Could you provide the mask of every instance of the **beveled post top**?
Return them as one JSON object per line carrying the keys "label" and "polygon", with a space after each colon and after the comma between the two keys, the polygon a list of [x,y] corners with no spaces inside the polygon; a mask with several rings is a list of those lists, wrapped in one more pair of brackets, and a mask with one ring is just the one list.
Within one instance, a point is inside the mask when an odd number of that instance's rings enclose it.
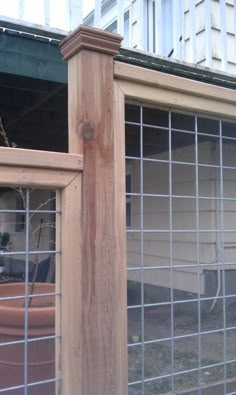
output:
{"label": "beveled post top", "polygon": [[120,46],[123,39],[121,35],[114,33],[109,32],[99,29],[84,25],[80,25],[80,26],[67,36],[60,44],[61,51],[63,56],[65,60],[68,60],[83,49],[92,50],[90,51],[98,52],[114,56],[119,52]]}

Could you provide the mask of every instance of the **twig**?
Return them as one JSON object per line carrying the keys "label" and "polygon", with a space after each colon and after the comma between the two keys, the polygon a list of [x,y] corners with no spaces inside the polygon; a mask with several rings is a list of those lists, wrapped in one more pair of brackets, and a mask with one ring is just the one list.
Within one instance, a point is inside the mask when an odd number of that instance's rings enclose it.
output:
{"label": "twig", "polygon": [[1,117],[0,118],[0,135],[6,147],[10,147],[15,148],[18,146],[13,142],[11,144],[4,128],[3,123]]}
{"label": "twig", "polygon": [[45,222],[42,224],[40,224],[32,230],[32,234],[35,234],[38,230],[39,232],[42,227],[44,228],[45,227],[52,228],[56,228],[55,224],[53,222],[47,221],[49,222]]}
{"label": "twig", "polygon": [[[47,226],[52,226],[54,227],[53,223],[47,222],[46,224],[42,218],[39,225],[39,226],[34,229],[32,227],[32,222],[31,224],[32,217],[37,213],[35,212],[29,216],[29,226],[33,241],[34,245],[35,245],[37,250],[39,250],[41,235],[42,228],[46,225]],[[10,142],[6,132],[4,128],[3,123],[0,116],[0,138],[3,142],[6,147],[10,147],[15,148],[17,147],[16,143]],[[37,277],[39,267],[38,258],[38,253],[35,258],[34,269],[34,273],[30,288],[30,295],[34,294],[33,293],[35,284]],[[22,205],[25,211],[26,209],[26,195],[23,188],[19,187],[13,187],[11,188],[20,194],[22,201]],[[46,205],[53,200],[55,200],[55,196],[42,203],[37,207],[35,211],[39,211],[40,213],[40,209]],[[28,109],[21,114],[20,113],[20,118],[26,116],[34,107]],[[39,102],[42,103],[50,98],[52,94],[50,94],[42,100],[44,101]],[[35,233],[39,230],[38,239],[36,242],[36,237]],[[30,308],[32,302],[32,298],[30,298],[29,305]],[[11,123],[14,123],[18,120],[16,119]],[[28,192],[32,193],[33,189]],[[61,88],[57,90],[59,91],[61,89]],[[55,94],[55,92],[52,93]]]}
{"label": "twig", "polygon": [[4,143],[7,147],[10,147],[9,139],[8,139],[7,135],[3,126],[2,120],[0,117],[0,135]]}
{"label": "twig", "polygon": [[[40,204],[35,210],[35,211],[39,211],[42,207],[46,205],[52,201],[56,199],[56,197],[52,197],[54,198],[50,198],[46,201]],[[30,219],[31,221],[32,217],[37,213],[35,212],[30,215]]]}
{"label": "twig", "polygon": [[[31,285],[30,292],[30,296],[33,295],[34,288],[37,277],[39,266],[38,258],[38,254],[37,253],[35,260],[34,273]],[[43,219],[41,217],[40,223],[40,227],[38,237],[37,246],[37,250],[39,250],[41,235],[42,227],[43,223]],[[29,303],[29,307],[31,307],[32,302],[32,298],[30,298]]]}

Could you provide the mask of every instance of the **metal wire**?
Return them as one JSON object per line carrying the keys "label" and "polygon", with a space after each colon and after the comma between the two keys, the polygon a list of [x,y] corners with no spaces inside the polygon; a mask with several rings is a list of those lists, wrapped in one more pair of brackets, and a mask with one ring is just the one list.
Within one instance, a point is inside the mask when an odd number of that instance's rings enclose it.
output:
{"label": "metal wire", "polygon": [[141,261],[141,340],[142,338],[141,345],[141,365],[142,387],[142,393],[144,393],[145,368],[144,341],[144,274],[143,270],[144,266],[144,238],[143,233],[144,225],[143,220],[144,222],[143,208],[144,204],[143,203],[143,108],[144,107],[140,106],[140,198],[140,221],[141,237],[140,241],[141,245],[140,247]]}
{"label": "metal wire", "polygon": [[42,293],[38,294],[36,293],[32,295],[15,296],[9,297],[4,297],[0,298],[0,301],[2,301],[15,300],[28,298],[28,299],[41,297],[52,296],[57,296],[61,295],[61,293],[57,293],[53,292],[55,293]]}
{"label": "metal wire", "polygon": [[[30,343],[31,343],[43,340],[47,340],[56,339],[60,338],[60,336],[56,336],[54,335],[52,336],[45,336],[32,338],[28,338],[27,342]],[[0,347],[3,346],[22,344],[24,344],[25,340],[18,340],[20,341],[16,341],[0,343]]]}
{"label": "metal wire", "polygon": [[[180,304],[198,302],[199,300],[198,298],[193,298],[191,299],[184,299],[186,300],[181,299],[179,300],[173,301],[173,304]],[[170,301],[166,302],[152,303],[146,303],[145,302],[144,307],[152,307],[165,306],[170,305]],[[216,299],[219,300],[223,300],[223,296],[214,296],[210,297],[201,297],[200,300],[201,302],[210,301],[212,301]],[[127,306],[128,309],[140,308],[143,306],[142,305],[135,305]],[[227,298],[230,299],[233,297],[235,298],[235,294],[230,294],[232,295],[225,295],[224,298],[227,299]]]}
{"label": "metal wire", "polygon": [[[225,265],[230,267],[231,266],[236,266],[236,263],[234,262],[228,262],[222,263],[224,262],[218,262],[217,264],[215,263],[199,263],[199,267],[206,268],[210,268],[208,267],[216,268]],[[142,269],[145,271],[158,269],[157,270],[161,269],[164,270],[169,270],[169,265],[161,265],[159,266],[146,266]],[[173,263],[172,268],[196,268],[196,265],[194,264],[178,264],[174,265]],[[127,271],[137,271],[141,268],[137,266],[133,266],[135,267],[127,267]],[[1,297],[0,299],[1,301]]]}
{"label": "metal wire", "polygon": [[[127,229],[127,233],[141,233],[139,232],[146,233],[170,233],[170,231],[166,229]],[[172,229],[172,234],[174,233],[178,234],[179,232],[180,234],[187,233],[192,233],[196,234],[196,230],[194,229],[183,229],[185,230],[179,229]],[[223,232],[219,229],[209,229],[205,230],[199,230],[198,234],[199,233],[204,233],[202,234],[211,233],[219,233]],[[224,229],[224,233],[232,233],[232,234],[236,232],[236,229]]]}
{"label": "metal wire", "polygon": [[[143,193],[143,197],[155,197],[166,198],[170,198],[170,195],[168,194],[159,194],[147,193]],[[201,200],[220,201],[221,201],[221,197],[217,197],[211,196],[213,197],[205,196],[199,196],[198,199]],[[183,199],[191,199],[195,200],[196,198],[195,196],[183,195],[178,195],[172,194],[172,198]],[[236,202],[236,198],[234,198],[224,197],[224,201],[229,201]],[[135,196],[139,197],[141,195],[138,193],[127,193],[127,196]]]}
{"label": "metal wire", "polygon": [[[28,256],[33,255],[40,255],[55,254],[59,254],[60,252],[61,251],[51,250],[43,250],[41,251],[37,250],[31,251],[33,250],[27,252]],[[0,256],[5,256],[22,255],[26,255],[26,252],[24,251],[13,251],[15,252],[8,251],[4,252],[0,251]]]}
{"label": "metal wire", "polygon": [[[225,170],[236,170],[236,167],[234,166],[230,166],[222,165],[222,166],[214,164],[215,165],[201,162],[199,162],[198,166],[202,168],[216,169],[220,169],[221,167]],[[168,166],[169,161],[166,159],[153,158],[143,157],[143,162],[146,163],[166,163]],[[180,165],[189,166],[195,168],[195,163],[193,162],[182,161],[172,160],[172,164],[177,165],[177,166]],[[126,159],[138,160],[141,158],[137,157],[127,156]],[[195,197],[195,195],[192,196]]]}
{"label": "metal wire", "polygon": [[195,178],[196,200],[196,241],[197,249],[196,253],[197,273],[197,288],[198,302],[197,300],[198,308],[198,364],[199,366],[198,379],[199,395],[203,394],[202,393],[201,388],[201,305],[200,298],[201,300],[200,281],[200,244],[199,231],[200,227],[199,208],[199,188],[198,159],[199,155],[198,154],[198,129],[197,118],[195,115]]}
{"label": "metal wire", "polygon": [[[163,338],[151,340],[145,340],[144,343],[146,345],[150,344],[163,343],[169,341],[171,341],[172,337],[165,337]],[[174,340],[187,339],[185,338],[199,337],[199,332],[195,332],[195,333],[186,334],[182,335],[176,335],[172,338],[174,338]],[[201,331],[201,335],[218,334],[216,333],[220,334],[223,333],[224,329],[223,328],[219,328],[221,329],[217,329],[208,331]],[[138,346],[142,344],[141,342],[137,342],[133,343],[128,343],[128,347],[130,348],[131,347]],[[231,328],[226,328],[226,333],[227,331],[229,332],[236,329],[236,327],[229,327]]]}
{"label": "metal wire", "polygon": [[[220,120],[220,176],[220,195],[221,199],[220,204],[221,210],[220,215],[221,213],[221,260],[224,264],[224,236],[225,232],[224,225],[224,191],[223,168],[223,157],[222,134],[222,124]],[[225,269],[223,264],[222,275],[222,285],[223,307],[223,323],[224,329],[223,338],[224,370],[224,392],[225,394],[227,390],[226,385],[227,374],[226,361],[227,358],[226,353],[226,305],[225,300],[226,302],[225,293],[226,295],[225,288]]]}
{"label": "metal wire", "polygon": [[[29,214],[35,213],[38,214],[61,214],[61,212],[60,211],[52,210],[41,210],[37,209],[39,210],[28,210]],[[0,209],[0,213],[10,213],[14,214],[19,213],[25,214],[26,212],[26,210],[22,209],[23,210],[11,209]],[[0,189],[1,191],[1,187]]]}
{"label": "metal wire", "polygon": [[[128,154],[126,158],[129,164],[129,173],[134,176],[133,189],[126,194],[133,207],[131,211],[134,217],[127,231],[128,262],[127,267],[128,278],[136,284],[136,290],[140,289],[140,300],[128,302],[128,313],[140,314],[140,336],[132,336],[132,342],[128,342],[128,351],[135,350],[135,346],[140,348],[141,373],[137,379],[129,382],[129,388],[139,384],[142,395],[150,394],[145,388],[146,383],[157,381],[168,378],[170,383],[169,391],[173,394],[178,391],[176,377],[188,373],[197,373],[197,394],[202,395],[204,380],[203,373],[208,369],[217,367],[224,370],[224,395],[232,395],[236,392],[227,393],[228,366],[236,361],[231,354],[227,356],[227,337],[236,331],[236,323],[227,321],[227,306],[236,301],[236,292],[232,289],[226,290],[226,270],[235,270],[236,264],[232,255],[224,256],[225,247],[234,251],[235,245],[233,237],[236,232],[235,224],[225,221],[225,206],[227,202],[232,203],[236,202],[236,195],[224,188],[224,172],[231,171],[236,175],[236,166],[223,156],[230,143],[234,144],[236,138],[224,135],[222,120],[217,120],[217,134],[211,134],[208,129],[203,133],[204,120],[199,123],[199,115],[193,114],[194,130],[174,128],[172,124],[172,110],[166,110],[168,121],[164,127],[147,121],[147,113],[144,118],[145,109],[141,103],[139,121],[126,121],[127,139],[129,139],[129,128],[132,127],[132,137],[136,130],[140,140],[140,146],[134,149],[135,155]],[[167,375],[162,370],[158,374],[146,373],[146,365],[149,366],[148,355],[144,350],[147,345],[157,344],[166,346],[169,342],[170,358]],[[175,345],[178,340],[189,340],[197,338],[197,367],[186,369],[182,366],[176,372],[175,361]],[[169,335],[152,335],[150,340],[147,328],[151,326],[144,313],[163,306],[168,306]],[[175,333],[177,322],[174,308],[181,308],[183,312],[189,303],[196,304],[197,325],[191,328]],[[204,359],[204,342],[207,336],[222,335],[223,357],[217,357],[214,363],[206,363]],[[175,220],[175,208],[172,204],[181,199],[192,200],[195,208],[190,207],[195,217],[194,225],[186,221],[186,229]],[[188,134],[194,136],[194,158],[191,150],[191,162],[187,156],[181,155],[181,144],[179,148],[179,155],[172,155],[175,149],[174,131],[185,138]],[[159,138],[157,145],[162,138],[162,134],[158,137],[158,131],[165,133],[165,155],[162,155],[161,148],[157,148],[156,154],[145,154],[145,131],[150,130]],[[222,316],[219,321],[219,327],[214,327],[214,321],[210,321],[210,327],[204,324],[203,315],[204,302],[214,307],[216,303],[223,303]],[[190,194],[185,193],[185,188],[176,190],[173,170],[179,165],[183,181],[188,168],[195,177],[191,180],[193,187]],[[175,290],[177,290],[175,277],[177,273],[185,273],[194,276],[195,290],[176,295]],[[157,292],[157,302],[146,299],[146,287],[149,283],[153,287],[157,278],[160,287],[169,287],[168,300],[162,300]],[[196,250],[190,258],[182,252],[179,258],[173,250],[178,242],[184,250],[184,244],[175,239],[175,235],[192,237],[189,239]],[[217,293],[207,294],[203,286],[204,269],[218,274]],[[221,244],[214,260],[210,258],[208,262],[201,256],[205,237],[207,243],[216,244],[219,239]],[[209,211],[214,212],[214,218],[220,218],[220,223],[212,221],[201,222],[204,215],[201,204],[205,201],[209,203]],[[208,169],[210,174],[216,174],[213,188],[211,184],[207,193],[201,185],[202,177]],[[204,157],[201,144],[208,140],[215,149],[211,157]],[[168,182],[169,190],[164,193],[156,193],[155,183]],[[161,211],[162,201],[157,198],[168,200],[168,210]],[[133,331],[137,330],[132,321],[136,315],[130,315],[128,323]],[[164,227],[158,212],[167,218],[168,226]],[[169,170],[164,172],[161,179],[160,173],[166,164]],[[163,318],[157,316],[153,322],[157,325]],[[150,242],[156,243],[156,247],[148,247]],[[145,185],[155,185],[149,191]],[[183,207],[181,215],[188,213]],[[236,207],[228,210],[236,213]],[[163,234],[163,240],[155,237]],[[168,248],[164,252],[163,241]],[[147,235],[147,248],[145,244],[145,235]],[[131,144],[136,144],[137,140],[133,139]],[[162,275],[165,282],[162,286]],[[132,378],[134,373],[131,365]],[[149,208],[149,218],[146,212]],[[230,239],[225,240],[228,234]],[[155,152],[154,146],[151,151]]]}
{"label": "metal wire", "polygon": [[[62,379],[58,378],[54,378],[56,379],[51,379],[32,383],[28,383],[26,387],[32,387],[37,385],[41,385],[49,383],[58,382],[62,381]],[[18,386],[14,386],[2,389],[0,389],[0,393],[3,393],[11,391],[20,389],[24,389],[25,391],[25,385],[20,385]]]}
{"label": "metal wire", "polygon": [[[165,375],[155,376],[155,377],[144,379],[144,381],[145,383],[170,377],[172,376],[172,374],[167,374]],[[182,375],[187,373],[196,372],[200,369],[197,368],[191,368],[193,369],[188,369],[181,371],[177,372],[173,372],[173,376],[177,376]],[[223,366],[224,364],[224,362],[220,363],[206,365],[204,366],[204,370],[216,367]],[[131,386],[137,384],[142,383],[142,381],[134,381],[136,382],[131,382],[127,385]],[[227,364],[236,362],[236,359],[228,361],[225,363]],[[224,394],[229,395],[231,394],[226,394],[226,393]]]}
{"label": "metal wire", "polygon": [[[31,295],[29,278],[30,268],[30,259],[33,255],[38,257],[39,255],[54,256],[61,252],[50,249],[41,249],[38,242],[37,249],[31,247],[33,230],[31,221],[33,214],[54,215],[60,212],[56,210],[39,210],[41,209],[34,210],[30,209],[32,196],[29,189],[24,189],[25,196],[24,201],[24,209],[20,210],[0,209],[0,216],[5,215],[2,221],[2,225],[13,226],[15,221],[8,221],[7,215],[11,215],[12,217],[18,213],[24,214],[25,226],[24,233],[18,233],[24,236],[17,239],[18,235],[17,232],[13,237],[13,241],[17,240],[16,245],[19,244],[23,251],[19,251],[19,245],[15,251],[4,250],[0,251],[0,257],[15,257],[23,256],[25,265],[24,270],[24,294],[5,297],[0,297],[0,302],[5,302],[15,300],[23,300],[22,309],[24,312],[24,333],[21,340],[6,341],[0,342],[0,347],[10,347],[20,345],[23,347],[24,366],[22,377],[22,385],[12,386],[5,388],[1,388],[4,383],[0,383],[0,393],[7,393],[12,391],[21,390],[24,395],[28,395],[28,388],[41,385],[45,385],[49,383],[58,382],[62,380],[56,377],[51,377],[47,380],[38,380],[34,382],[28,382],[33,380],[29,376],[28,366],[29,360],[29,345],[35,343],[45,341],[54,341],[60,337],[56,335],[29,336],[29,316],[30,300],[33,299],[48,297],[54,297],[62,294],[59,292],[53,292],[37,293],[37,287],[35,293]],[[51,237],[45,241],[50,243],[53,249],[53,241]],[[25,245],[19,243],[19,241],[25,239]],[[5,278],[3,278],[3,283],[5,282]]]}
{"label": "metal wire", "polygon": [[28,390],[27,386],[28,380],[28,311],[29,301],[28,297],[29,271],[29,252],[30,248],[29,244],[30,242],[30,238],[29,231],[30,233],[29,211],[30,204],[29,201],[29,189],[27,189],[26,194],[26,231],[25,252],[26,257],[25,260],[26,261],[25,268],[25,308],[24,329],[24,341],[25,339],[24,348],[24,395],[28,395]]}
{"label": "metal wire", "polygon": [[171,112],[169,112],[169,153],[168,152],[169,158],[169,196],[170,194],[169,201],[169,227],[170,235],[169,239],[170,251],[169,255],[170,263],[170,290],[171,312],[171,374],[171,385],[172,393],[176,392],[175,391],[174,370],[174,314],[173,303],[174,299],[173,288],[173,232],[172,234],[173,226],[173,216],[172,218],[173,210],[172,185],[172,143],[171,116]]}

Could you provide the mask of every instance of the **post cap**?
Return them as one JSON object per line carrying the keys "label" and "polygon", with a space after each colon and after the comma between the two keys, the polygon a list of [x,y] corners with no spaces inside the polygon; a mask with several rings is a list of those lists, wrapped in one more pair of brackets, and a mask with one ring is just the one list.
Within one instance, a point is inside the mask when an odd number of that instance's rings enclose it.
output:
{"label": "post cap", "polygon": [[61,51],[63,56],[65,60],[68,60],[83,49],[85,49],[110,55],[115,56],[119,51],[122,39],[124,38],[121,35],[84,25],[80,25],[80,26],[67,36],[60,44]]}

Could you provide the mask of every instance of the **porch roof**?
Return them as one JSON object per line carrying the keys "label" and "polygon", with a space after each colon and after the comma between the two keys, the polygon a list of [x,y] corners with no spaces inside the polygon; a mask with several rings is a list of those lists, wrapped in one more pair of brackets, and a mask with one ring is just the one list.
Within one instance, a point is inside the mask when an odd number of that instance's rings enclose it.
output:
{"label": "porch roof", "polygon": [[0,19],[0,50],[1,54],[0,59],[0,73],[4,73],[44,80],[62,83],[67,83],[67,64],[63,61],[58,44],[66,36],[61,32],[56,32],[42,30],[40,27],[36,29],[26,25],[22,26],[16,22],[15,23],[4,19]]}
{"label": "porch roof", "polygon": [[203,66],[189,64],[185,62],[173,60],[169,58],[164,58],[157,55],[150,54],[142,51],[137,50],[133,50],[121,48],[120,53],[117,55],[116,60],[126,63],[135,65],[141,67],[154,70],[173,75],[203,82],[231,89],[236,89],[236,76],[232,75],[222,72],[215,71]]}
{"label": "porch roof", "polygon": [[[43,30],[41,27],[35,28],[26,25],[22,26],[19,23],[2,19],[0,23],[1,44],[0,45],[1,52],[0,63],[0,72],[18,75],[63,83],[67,83],[67,64],[63,61],[58,44],[65,36],[65,32],[58,30]],[[224,73],[212,71],[208,68],[197,65],[193,65],[150,54],[140,51],[121,48],[120,53],[116,58],[119,61],[159,71],[170,74],[229,88],[236,89],[236,80],[235,76]]]}
{"label": "porch roof", "polygon": [[[59,151],[67,151],[67,69],[67,64],[63,61],[58,44],[66,35],[62,32],[43,31],[40,27],[36,29],[29,26],[24,26],[8,21],[0,20],[0,88],[1,92],[0,99],[0,116],[11,142],[15,142],[18,147]],[[206,68],[173,61],[169,59],[165,59],[135,50],[129,50],[122,48],[116,58],[117,61],[131,64],[194,80],[200,81],[229,88],[236,89],[236,78],[230,75],[214,72]]]}
{"label": "porch roof", "polygon": [[[65,32],[58,30],[43,30],[40,26],[37,28],[25,25],[23,26],[16,22],[2,19],[0,22],[0,33],[1,37],[0,44],[1,55],[0,60],[0,73],[7,73],[56,82],[63,83],[67,83],[67,64],[63,61],[58,44],[65,36]],[[162,72],[212,84],[225,87],[232,89],[236,89],[236,78],[232,75],[220,72],[216,72],[205,67],[197,65],[193,65],[182,62],[174,61],[168,58],[163,58],[159,56],[136,50],[121,48],[120,53],[117,55],[116,60],[146,68],[157,70]]]}

